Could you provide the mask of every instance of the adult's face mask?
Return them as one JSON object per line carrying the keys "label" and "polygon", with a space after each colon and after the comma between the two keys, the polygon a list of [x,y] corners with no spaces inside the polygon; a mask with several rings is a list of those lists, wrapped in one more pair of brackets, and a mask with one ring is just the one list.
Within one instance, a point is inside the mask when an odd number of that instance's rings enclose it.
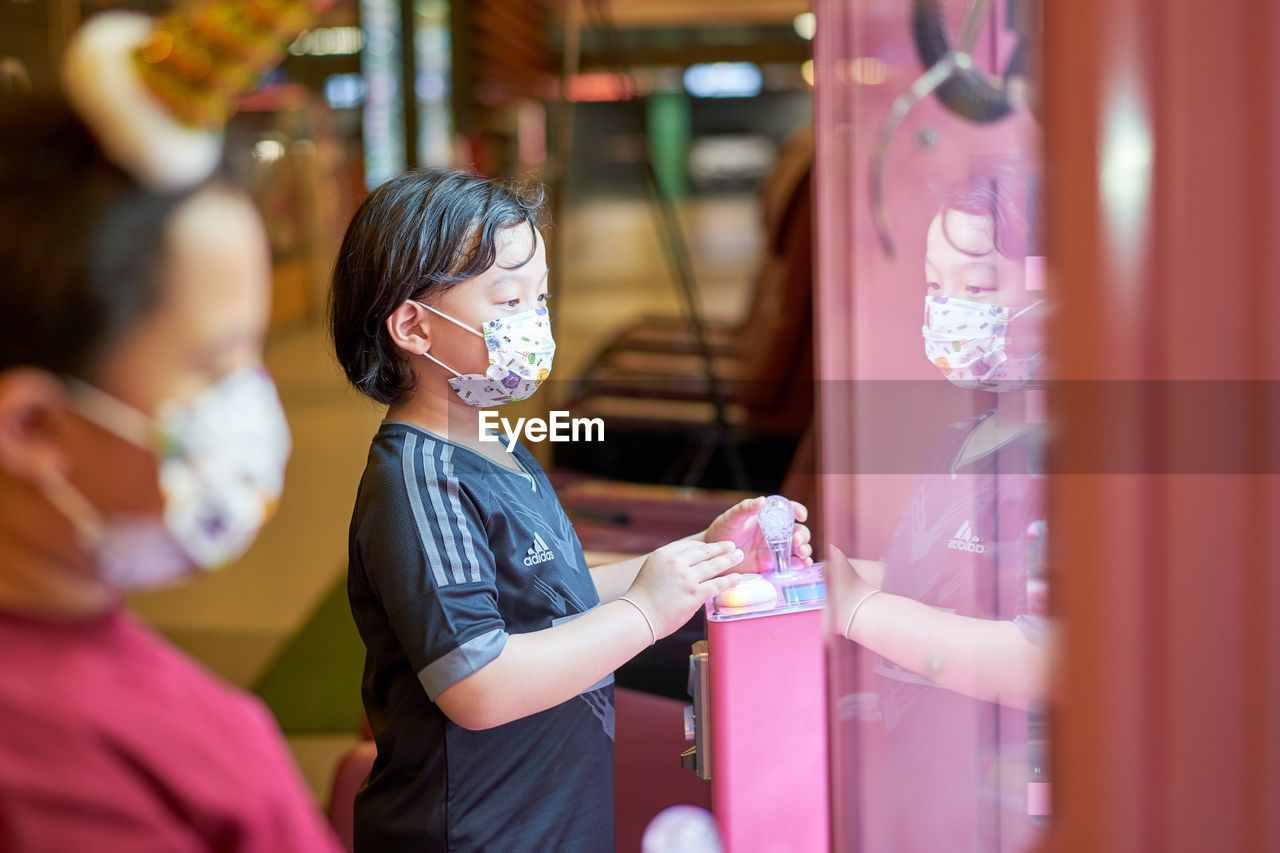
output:
{"label": "adult's face mask", "polygon": [[540,306],[514,315],[485,322],[479,331],[428,305],[414,301],[418,305],[484,339],[490,363],[484,374],[462,374],[437,359],[426,351],[421,354],[455,375],[447,382],[463,402],[478,407],[490,407],[523,400],[531,396],[548,376],[551,370],[556,346],[553,338],[547,308]]}
{"label": "adult's face mask", "polygon": [[169,585],[197,569],[214,570],[243,555],[273,511],[283,486],[284,469],[291,449],[289,430],[274,384],[263,367],[255,365],[237,370],[187,400],[163,403],[153,418],[89,384],[71,379],[71,391],[76,409],[89,420],[156,455],[160,490],[164,501],[162,516],[105,516],[66,480],[43,484],[44,495],[71,520],[108,581],[122,590]]}
{"label": "adult's face mask", "polygon": [[1034,351],[1021,347],[1026,354],[1015,355],[1009,348],[1009,326],[1042,302],[1037,302],[1013,315],[1009,307],[938,295],[926,295],[922,331],[926,356],[949,381],[961,388],[1001,392],[1022,387],[1033,378],[1042,359],[1043,350],[1038,339],[1034,342]]}

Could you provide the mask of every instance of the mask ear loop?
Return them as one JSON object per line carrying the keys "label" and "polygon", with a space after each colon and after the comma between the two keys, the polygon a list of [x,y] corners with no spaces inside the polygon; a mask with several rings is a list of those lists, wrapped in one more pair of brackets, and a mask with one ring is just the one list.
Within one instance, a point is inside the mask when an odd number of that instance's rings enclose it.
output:
{"label": "mask ear loop", "polygon": [[83,547],[92,551],[105,537],[105,527],[99,512],[82,492],[77,489],[63,476],[42,477],[37,487],[42,496],[73,525]]}
{"label": "mask ear loop", "polygon": [[[154,429],[154,418],[89,383],[69,375],[64,379],[72,406],[82,417],[120,438],[145,450],[155,452]],[[83,546],[92,550],[105,538],[106,527],[101,513],[84,494],[63,477],[44,477],[37,485],[40,492],[75,528]]]}
{"label": "mask ear loop", "polygon": [[71,400],[75,409],[83,416],[97,425],[119,437],[146,450],[154,450],[154,419],[143,412],[90,384],[75,377],[66,377],[65,381],[71,392]]}
{"label": "mask ear loop", "polygon": [[450,372],[456,377],[460,379],[464,378],[462,374],[442,362],[431,355],[428,351],[424,350],[421,354],[422,355]]}
{"label": "mask ear loop", "polygon": [[456,319],[426,304],[413,300],[406,300],[412,303],[432,312],[449,321],[469,332],[483,339],[484,335],[480,332]]}
{"label": "mask ear loop", "polygon": [[[1041,298],[1025,307],[1009,318],[1007,324],[1011,322],[1029,311],[1046,302],[1046,299]],[[1027,356],[1021,357],[1025,362],[1033,362],[1041,357],[1045,350],[1043,348],[1038,351]],[[1010,358],[1006,355],[1006,362]]]}
{"label": "mask ear loop", "polygon": [[[483,334],[442,312],[430,306],[416,300],[407,300],[407,301],[432,312],[479,337],[484,338]],[[462,374],[442,362],[430,354],[427,350],[423,350],[420,354],[452,373],[456,377],[460,379],[464,378]]]}
{"label": "mask ear loop", "polygon": [[1011,322],[1029,311],[1045,302],[1045,299],[1039,299],[1025,307],[1009,318],[1009,322]]}

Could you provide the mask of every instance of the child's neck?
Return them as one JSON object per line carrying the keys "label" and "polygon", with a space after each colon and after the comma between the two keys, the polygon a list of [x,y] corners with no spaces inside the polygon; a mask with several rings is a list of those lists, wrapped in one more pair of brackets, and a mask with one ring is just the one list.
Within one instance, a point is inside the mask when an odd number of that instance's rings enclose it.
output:
{"label": "child's neck", "polygon": [[[500,444],[493,442],[480,443],[480,410],[460,400],[449,400],[441,394],[434,394],[419,388],[408,399],[388,407],[387,418],[391,420],[402,420],[461,445],[511,470],[521,470],[520,464]],[[446,386],[445,390],[452,397],[454,392]]]}
{"label": "child's neck", "polygon": [[961,462],[980,456],[1005,443],[1019,434],[1036,426],[1037,419],[1028,408],[1030,399],[1023,388],[996,395],[997,401],[994,412],[974,429],[966,443],[961,456]]}
{"label": "child's neck", "polygon": [[408,398],[388,406],[387,418],[406,421],[458,444],[473,444],[477,442],[480,409],[457,400],[451,389],[445,387],[448,397],[434,389],[421,386],[412,392]]}
{"label": "child's neck", "polygon": [[447,384],[442,383],[443,389],[421,385],[406,399],[388,407],[387,418],[408,422],[454,443],[471,449],[505,467],[519,468],[512,456],[498,443],[479,441],[480,409],[461,401]]}
{"label": "child's neck", "polygon": [[0,611],[33,616],[72,618],[90,618],[100,616],[119,605],[120,596],[101,576],[89,553],[79,545],[74,529],[33,488],[12,478],[0,476],[0,504],[8,508],[0,524]]}

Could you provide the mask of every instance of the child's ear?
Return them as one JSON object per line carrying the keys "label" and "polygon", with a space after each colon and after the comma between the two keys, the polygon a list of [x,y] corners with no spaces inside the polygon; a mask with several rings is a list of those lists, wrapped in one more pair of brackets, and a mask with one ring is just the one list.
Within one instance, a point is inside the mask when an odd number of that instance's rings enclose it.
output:
{"label": "child's ear", "polygon": [[53,376],[35,368],[14,368],[0,373],[0,470],[14,477],[33,483],[66,475],[69,464],[59,423],[66,413],[65,393]]}
{"label": "child's ear", "polygon": [[386,325],[392,342],[401,349],[413,355],[420,355],[430,348],[430,334],[429,330],[430,312],[411,301],[405,301],[387,318]]}

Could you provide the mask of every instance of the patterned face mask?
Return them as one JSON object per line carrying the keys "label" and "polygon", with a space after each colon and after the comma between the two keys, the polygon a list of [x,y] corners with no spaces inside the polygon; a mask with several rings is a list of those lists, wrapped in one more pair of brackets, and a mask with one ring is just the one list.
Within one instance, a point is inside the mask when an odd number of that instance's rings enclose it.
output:
{"label": "patterned face mask", "polygon": [[282,489],[285,466],[292,447],[287,423],[274,384],[264,368],[258,365],[240,368],[187,400],[162,404],[154,418],[86,383],[70,379],[74,405],[89,421],[156,454],[164,516],[104,516],[67,481],[44,484],[46,496],[68,516],[95,557],[105,578],[121,589],[147,588],[176,582],[195,569],[219,569],[244,553],[272,513]]}
{"label": "patterned face mask", "polygon": [[1009,324],[1040,303],[1035,303],[1012,316],[1008,307],[937,295],[926,295],[923,331],[926,357],[956,386],[973,390],[1006,391],[1021,387],[1032,378],[1041,356],[1040,351],[1025,357],[1012,356],[1007,349],[1007,337]]}
{"label": "patterned face mask", "polygon": [[428,305],[414,301],[418,305],[484,339],[489,357],[489,366],[485,374],[461,374],[425,351],[421,354],[455,375],[448,384],[464,402],[477,407],[490,407],[524,400],[531,396],[549,375],[556,346],[553,338],[547,309],[541,306],[506,318],[500,318],[484,322],[480,332]]}

